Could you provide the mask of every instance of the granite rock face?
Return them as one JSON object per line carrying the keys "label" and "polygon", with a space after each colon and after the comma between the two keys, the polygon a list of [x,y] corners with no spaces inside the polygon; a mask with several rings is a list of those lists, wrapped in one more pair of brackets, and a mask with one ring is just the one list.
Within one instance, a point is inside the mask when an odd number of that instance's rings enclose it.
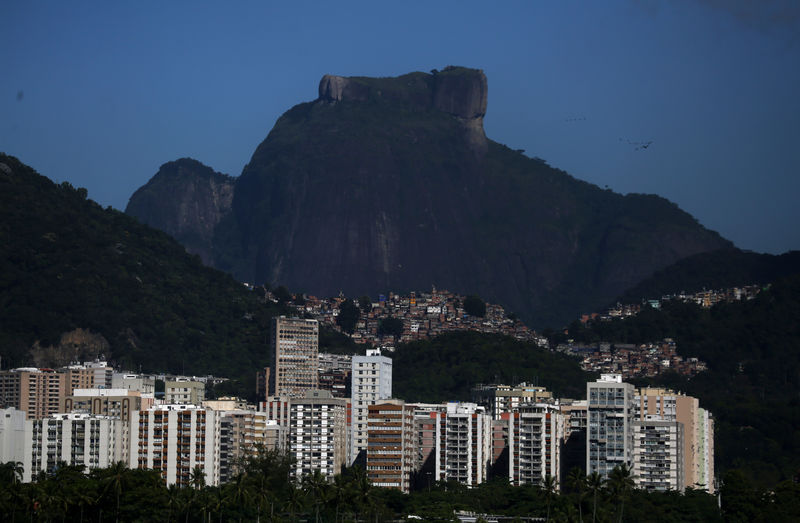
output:
{"label": "granite rock face", "polygon": [[294,291],[331,297],[342,291],[351,296],[425,290],[433,286],[464,294],[478,294],[513,311],[533,327],[564,325],[581,313],[603,306],[657,270],[693,254],[731,246],[730,242],[705,228],[671,202],[653,195],[621,195],[575,179],[562,171],[487,139],[482,126],[488,100],[487,79],[481,70],[449,66],[441,71],[411,73],[394,78],[324,76],[320,82],[318,99],[292,107],[276,123],[235,182],[213,172],[169,167],[133,196],[127,211],[174,235],[207,262],[245,282],[283,284]]}
{"label": "granite rock face", "polygon": [[145,223],[168,233],[182,243],[190,253],[199,255],[205,264],[211,265],[213,261],[213,237],[216,226],[230,211],[234,193],[235,179],[217,172],[195,160],[185,158],[162,165],[157,173],[147,184],[136,191],[130,199],[125,211]]}

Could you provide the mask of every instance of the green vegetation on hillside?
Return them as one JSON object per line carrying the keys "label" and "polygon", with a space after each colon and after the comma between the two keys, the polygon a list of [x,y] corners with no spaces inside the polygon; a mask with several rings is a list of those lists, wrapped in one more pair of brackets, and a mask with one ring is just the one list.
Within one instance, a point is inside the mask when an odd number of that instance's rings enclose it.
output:
{"label": "green vegetation on hillside", "polygon": [[646,308],[637,316],[622,320],[592,322],[585,328],[575,321],[569,329],[569,337],[579,341],[605,341],[627,343],[644,343],[668,337],[675,339],[679,354],[707,362],[709,369],[691,379],[668,375],[658,379],[659,383],[698,397],[703,407],[709,409],[716,418],[716,463],[720,471],[736,468],[744,470],[757,485],[766,486],[795,477],[800,469],[800,331],[800,274],[775,283],[751,301],[718,305],[709,309],[677,301],[665,303],[660,310]]}
{"label": "green vegetation on hillside", "polygon": [[791,251],[778,256],[744,251],[733,248],[729,248],[694,255],[679,261],[648,278],[627,291],[617,300],[621,303],[636,303],[643,299],[656,299],[662,296],[682,292],[697,292],[706,289],[721,289],[753,284],[766,284],[797,273],[800,266],[800,251]]}
{"label": "green vegetation on hillside", "polygon": [[110,208],[104,209],[86,197],[86,189],[74,189],[67,181],[58,186],[14,158],[0,154],[0,162],[9,168],[0,173],[0,311],[0,343],[3,367],[30,365],[29,349],[36,342],[44,347],[58,344],[62,334],[80,328],[102,335],[107,340],[110,353],[104,355],[118,366],[149,371],[245,376],[244,381],[255,380],[248,375],[268,362],[266,339],[270,317],[280,310],[275,306],[264,303],[255,292],[250,292],[228,275],[203,266],[198,258],[187,254],[182,246],[168,236]]}
{"label": "green vegetation on hillside", "polygon": [[445,334],[429,340],[418,341],[399,345],[391,356],[393,360],[393,394],[408,401],[440,402],[445,401],[469,401],[471,388],[480,383],[495,383],[516,384],[521,382],[536,383],[562,397],[581,398],[585,396],[586,381],[593,379],[591,375],[582,371],[577,361],[573,358],[504,336],[465,331]]}

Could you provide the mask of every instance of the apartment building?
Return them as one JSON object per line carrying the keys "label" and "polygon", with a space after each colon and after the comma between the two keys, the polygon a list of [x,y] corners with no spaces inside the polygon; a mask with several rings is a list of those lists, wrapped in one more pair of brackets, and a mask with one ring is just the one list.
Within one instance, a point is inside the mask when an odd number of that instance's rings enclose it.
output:
{"label": "apartment building", "polygon": [[366,457],[366,469],[368,478],[373,486],[396,489],[406,493],[410,491],[412,476],[417,467],[416,434],[414,419],[414,407],[401,400],[384,400],[368,407],[368,443]]}
{"label": "apartment building", "polygon": [[491,417],[486,413],[484,407],[471,403],[450,402],[443,404],[412,404],[416,428],[417,467],[422,482],[455,480],[472,487],[486,481],[492,458],[492,448],[493,430]]}
{"label": "apartment building", "polygon": [[273,318],[270,342],[271,365],[269,375],[270,385],[268,394],[278,396],[287,396],[291,398],[302,398],[307,390],[318,390],[319,352],[318,348],[319,328],[318,321],[309,319],[289,318],[282,316]]}
{"label": "apartment building", "polygon": [[155,378],[152,376],[134,373],[135,372],[113,372],[112,377],[111,388],[116,389],[124,389],[137,391],[143,394],[155,394]]}
{"label": "apartment building", "polygon": [[141,410],[145,410],[153,406],[154,398],[152,394],[143,396],[140,392],[123,389],[75,389],[72,395],[62,399],[61,413],[79,413],[110,417],[119,420],[120,424],[117,436],[121,449],[120,460],[127,462],[130,458],[130,435],[132,414]]}
{"label": "apartment building", "polygon": [[597,472],[603,477],[607,477],[611,470],[620,465],[632,466],[633,438],[632,424],[635,418],[634,405],[634,388],[631,384],[623,383],[621,374],[602,374],[598,381],[587,383],[587,418],[588,428],[586,436],[586,474]]}
{"label": "apartment building", "polygon": [[303,398],[292,398],[289,404],[288,452],[294,460],[294,466],[291,470],[291,474],[296,480],[317,470],[330,479],[340,472],[346,461],[346,400],[334,398],[329,391],[307,391]]}
{"label": "apartment building", "polygon": [[471,390],[472,401],[485,407],[492,419],[500,419],[502,414],[511,412],[524,404],[542,402],[552,400],[552,394],[543,387],[524,383],[513,386],[498,384],[479,385]]}
{"label": "apartment building", "polygon": [[219,439],[220,455],[219,461],[220,467],[220,482],[225,483],[232,480],[240,471],[240,465],[243,459],[259,451],[282,450],[286,438],[284,433],[286,428],[279,425],[277,421],[268,419],[266,413],[249,410],[230,410],[218,412],[220,420],[220,435]]}
{"label": "apartment building", "polygon": [[31,420],[31,451],[30,470],[32,475],[40,471],[53,471],[61,461],[71,465],[82,465],[88,470],[99,468],[106,468],[123,459],[124,447],[121,437],[122,427],[119,419],[107,416],[77,413],[51,415],[43,419]]}
{"label": "apartment building", "polygon": [[700,408],[698,399],[665,388],[641,388],[636,391],[635,407],[637,420],[644,420],[648,416],[657,416],[666,421],[677,421],[683,425],[683,463],[685,486],[714,492],[714,480],[713,417],[704,409]]}
{"label": "apartment building", "polygon": [[515,485],[533,484],[542,485],[547,475],[560,482],[561,470],[560,455],[565,429],[564,419],[557,404],[549,403],[526,403],[503,415],[508,421],[508,431],[509,435],[507,445],[509,458],[508,475],[509,481]]}
{"label": "apartment building", "polygon": [[28,419],[40,419],[59,412],[61,399],[68,394],[68,378],[66,374],[52,369],[24,368],[11,369],[13,370],[0,371],[0,401],[3,407],[13,407],[25,412]]}
{"label": "apartment building", "polygon": [[670,490],[683,491],[685,486],[684,467],[684,425],[677,421],[667,421],[658,415],[646,415],[645,419],[634,421],[632,425],[634,436],[632,476],[637,488],[653,491],[666,491]]}
{"label": "apartment building", "polygon": [[169,380],[165,381],[165,387],[164,404],[170,404],[193,405],[201,406],[205,398],[205,383],[187,378],[183,377],[179,377],[173,380]]}
{"label": "apartment building", "polygon": [[220,417],[215,411],[192,405],[157,405],[143,411],[134,412],[132,418],[130,468],[158,469],[167,485],[176,485],[181,487],[190,485],[190,474],[196,465],[202,467],[205,473],[205,481],[207,485],[216,486],[220,484],[219,466],[220,462]]}
{"label": "apartment building", "polygon": [[31,482],[31,454],[33,437],[32,436],[32,423],[27,420],[25,412],[10,406],[10,408],[0,409],[0,463],[18,462],[23,464],[23,482]]}
{"label": "apartment building", "polygon": [[382,355],[380,349],[368,349],[364,356],[353,356],[351,371],[352,382],[351,389],[351,402],[352,406],[350,444],[348,460],[351,465],[360,455],[366,451],[368,442],[368,408],[377,402],[391,398],[392,392],[392,359]]}
{"label": "apartment building", "polygon": [[109,366],[106,361],[97,359],[91,362],[85,362],[82,364],[74,364],[62,369],[69,375],[69,389],[108,388],[112,388],[113,368]]}

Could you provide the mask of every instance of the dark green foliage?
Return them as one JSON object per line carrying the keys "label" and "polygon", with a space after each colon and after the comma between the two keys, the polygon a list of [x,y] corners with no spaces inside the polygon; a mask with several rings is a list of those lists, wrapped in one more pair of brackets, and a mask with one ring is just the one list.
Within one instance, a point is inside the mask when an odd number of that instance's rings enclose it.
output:
{"label": "dark green foliage", "polygon": [[484,317],[486,313],[486,306],[484,301],[478,296],[474,295],[470,295],[465,298],[463,305],[464,311],[468,314],[472,316],[479,317]]}
{"label": "dark green foliage", "polygon": [[366,314],[372,311],[372,302],[369,296],[363,295],[358,300],[359,306],[364,314]]}
{"label": "dark green foliage", "polygon": [[398,337],[402,335],[404,327],[402,319],[390,317],[380,319],[378,326],[378,334],[382,336],[389,335],[396,337]]}
{"label": "dark green foliage", "polygon": [[183,521],[187,522],[228,521],[391,521],[415,514],[427,521],[453,521],[455,510],[511,516],[551,518],[557,521],[592,521],[594,513],[598,521],[619,521],[710,522],[723,520],[749,522],[797,521],[800,516],[800,487],[794,482],[784,482],[767,491],[756,488],[738,471],[725,474],[721,493],[722,513],[718,510],[715,496],[688,488],[684,495],[676,492],[652,493],[623,487],[620,478],[598,482],[596,489],[554,491],[540,486],[510,486],[505,479],[491,480],[470,489],[456,482],[436,482],[408,495],[393,490],[371,487],[361,467],[346,469],[330,483],[317,473],[303,478],[295,484],[289,480],[290,460],[281,453],[263,450],[260,454],[244,460],[238,474],[230,483],[217,487],[205,485],[199,470],[193,471],[194,487],[164,487],[159,471],[130,469],[121,464],[85,473],[82,467],[61,464],[55,472],[42,474],[34,483],[20,484],[12,463],[0,465],[0,518],[4,521]]}
{"label": "dark green foliage", "polygon": [[325,352],[339,354],[362,354],[365,346],[355,343],[351,337],[328,326],[321,325],[319,331],[319,348],[320,352]]}
{"label": "dark green foliage", "polygon": [[356,324],[360,317],[360,310],[350,299],[346,299],[339,308],[339,313],[336,318],[337,325],[345,332],[349,334],[353,334]]}
{"label": "dark green foliage", "polygon": [[102,335],[110,344],[109,360],[121,367],[146,370],[237,376],[268,364],[265,336],[270,317],[281,310],[264,302],[226,274],[203,266],[197,257],[188,255],[182,246],[162,232],[156,231],[117,211],[102,208],[66,183],[58,186],[12,157],[0,154],[0,162],[10,167],[11,173],[0,172],[0,311],[0,340],[4,367],[30,365],[28,350],[36,340],[44,346],[57,345],[62,334],[80,327]]}
{"label": "dark green foliage", "polygon": [[716,463],[718,476],[733,468],[741,469],[756,486],[765,487],[793,478],[800,467],[800,356],[800,275],[778,281],[751,301],[718,305],[709,309],[676,301],[665,303],[660,311],[647,308],[635,317],[623,320],[592,322],[585,328],[577,324],[570,325],[569,336],[577,340],[643,343],[670,337],[676,340],[678,353],[687,357],[696,357],[708,364],[708,370],[691,379],[668,374],[656,380],[657,384],[668,386],[699,398],[702,406],[712,412],[716,419]]}
{"label": "dark green foliage", "polygon": [[585,382],[594,378],[581,370],[576,359],[504,336],[484,334],[471,331],[445,334],[432,339],[399,345],[393,355],[393,394],[409,401],[434,402],[469,399],[471,388],[480,383],[504,383],[537,382],[562,397],[580,398],[585,396]]}
{"label": "dark green foliage", "polygon": [[800,266],[800,251],[791,251],[778,256],[750,252],[730,248],[699,254],[686,258],[658,272],[626,292],[617,300],[622,303],[636,303],[643,299],[656,299],[662,296],[682,292],[692,293],[708,289],[720,289],[755,284],[765,284],[795,274]]}

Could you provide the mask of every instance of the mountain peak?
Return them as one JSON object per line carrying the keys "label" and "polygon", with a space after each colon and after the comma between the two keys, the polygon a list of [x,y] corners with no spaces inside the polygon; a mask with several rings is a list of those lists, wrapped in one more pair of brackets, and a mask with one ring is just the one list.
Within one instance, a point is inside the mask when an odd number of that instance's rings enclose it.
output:
{"label": "mountain peak", "polygon": [[486,113],[488,94],[488,82],[483,70],[456,66],[449,66],[440,71],[434,69],[431,73],[418,72],[390,78],[348,77],[326,74],[320,79],[318,100],[329,103],[346,102],[364,102],[371,101],[405,105],[415,110],[436,110],[452,115],[462,122],[467,129],[470,143],[478,153],[484,153],[487,147],[485,134],[483,130],[483,118]]}

